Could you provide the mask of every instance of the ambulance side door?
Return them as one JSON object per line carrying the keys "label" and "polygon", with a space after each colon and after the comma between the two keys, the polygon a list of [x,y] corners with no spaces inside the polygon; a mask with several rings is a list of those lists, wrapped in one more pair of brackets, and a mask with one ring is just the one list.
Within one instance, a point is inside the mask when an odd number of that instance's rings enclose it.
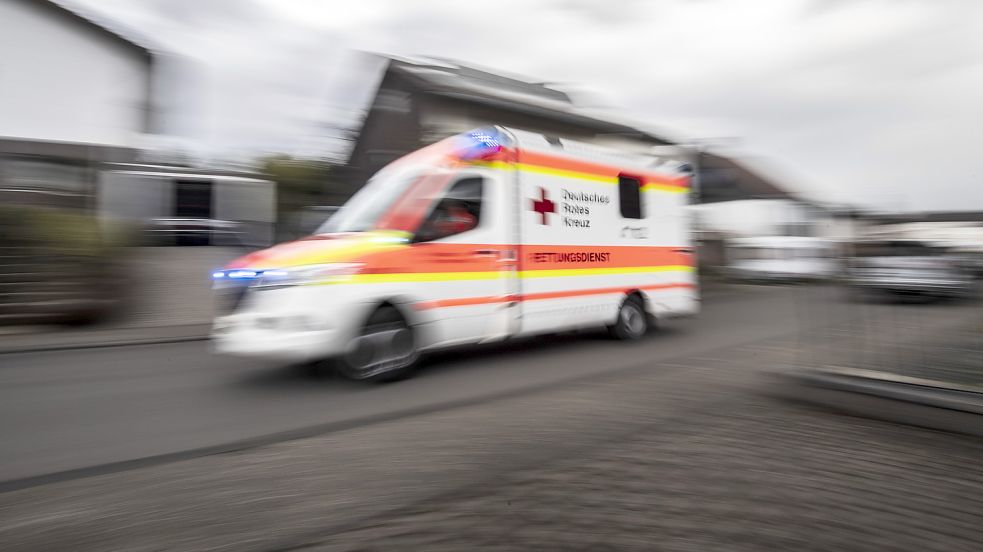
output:
{"label": "ambulance side door", "polygon": [[428,267],[426,272],[443,275],[431,282],[422,283],[423,305],[428,309],[436,329],[437,341],[442,344],[477,342],[503,338],[511,333],[518,315],[518,308],[513,299],[515,288],[515,254],[510,233],[512,226],[509,194],[502,171],[464,171],[455,176],[422,225],[418,237],[416,258]]}

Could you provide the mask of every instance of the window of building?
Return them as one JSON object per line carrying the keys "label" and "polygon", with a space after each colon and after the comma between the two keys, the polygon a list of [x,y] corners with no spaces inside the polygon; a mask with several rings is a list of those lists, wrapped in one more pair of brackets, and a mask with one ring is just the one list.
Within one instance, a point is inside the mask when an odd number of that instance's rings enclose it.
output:
{"label": "window of building", "polygon": [[483,179],[479,177],[464,177],[452,185],[443,196],[439,199],[429,217],[421,226],[420,230],[417,234],[416,241],[431,241],[448,237],[468,231],[477,227],[480,222],[483,190]]}
{"label": "window of building", "polygon": [[643,219],[641,196],[641,183],[638,178],[621,174],[619,177],[619,196],[620,210],[622,217],[632,219]]}
{"label": "window of building", "polygon": [[87,189],[88,177],[85,166],[64,163],[43,159],[30,159],[12,158],[4,161],[4,186],[10,188],[84,193]]}

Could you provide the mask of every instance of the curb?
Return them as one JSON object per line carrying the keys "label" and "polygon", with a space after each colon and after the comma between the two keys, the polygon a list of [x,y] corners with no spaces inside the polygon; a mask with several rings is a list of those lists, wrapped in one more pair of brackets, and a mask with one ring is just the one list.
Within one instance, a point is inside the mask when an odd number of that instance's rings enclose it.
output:
{"label": "curb", "polygon": [[792,385],[781,393],[785,398],[841,410],[850,413],[878,419],[934,429],[983,437],[983,388],[908,377],[883,372],[835,367],[824,367],[781,375],[785,383]]}
{"label": "curb", "polygon": [[210,340],[211,324],[195,324],[190,325],[137,328],[131,328],[116,330],[90,330],[83,333],[72,333],[68,329],[61,334],[40,332],[0,337],[0,355],[118,347],[188,342]]}

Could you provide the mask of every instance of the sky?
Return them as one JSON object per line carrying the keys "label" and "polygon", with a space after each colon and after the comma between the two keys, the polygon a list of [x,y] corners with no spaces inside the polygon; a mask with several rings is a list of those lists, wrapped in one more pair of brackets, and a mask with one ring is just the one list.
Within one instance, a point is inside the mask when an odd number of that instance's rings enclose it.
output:
{"label": "sky", "polygon": [[339,151],[338,129],[354,124],[378,80],[379,63],[359,52],[448,57],[537,81],[568,91],[583,105],[687,142],[738,155],[791,189],[817,199],[888,210],[983,210],[983,71],[983,2],[972,0],[502,0],[486,3],[434,0],[60,0],[63,4],[118,23],[129,34],[168,54],[171,97],[176,98],[168,130],[192,138],[196,148],[215,156],[277,151],[301,155],[328,154]]}

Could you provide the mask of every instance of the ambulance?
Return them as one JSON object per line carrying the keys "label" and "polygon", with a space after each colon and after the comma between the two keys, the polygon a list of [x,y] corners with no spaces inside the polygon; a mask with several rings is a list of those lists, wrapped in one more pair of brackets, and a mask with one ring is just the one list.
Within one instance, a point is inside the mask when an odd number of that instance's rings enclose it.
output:
{"label": "ambulance", "polygon": [[491,127],[454,136],[405,156],[383,168],[312,236],[243,256],[212,275],[215,287],[234,298],[232,311],[214,320],[213,339],[217,352],[301,362],[331,359],[342,375],[356,380],[385,381],[408,375],[421,353],[442,348],[593,327],[605,327],[619,340],[636,340],[661,319],[697,313],[699,301],[687,208],[692,171],[684,156],[631,153],[519,130]]}

